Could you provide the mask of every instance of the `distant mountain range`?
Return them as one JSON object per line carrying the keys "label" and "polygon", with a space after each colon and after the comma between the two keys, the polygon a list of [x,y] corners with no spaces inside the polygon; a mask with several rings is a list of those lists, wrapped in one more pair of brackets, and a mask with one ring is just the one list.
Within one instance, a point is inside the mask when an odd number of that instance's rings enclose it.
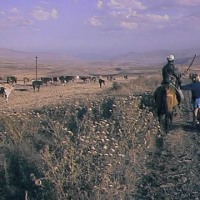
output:
{"label": "distant mountain range", "polygon": [[176,52],[172,52],[168,50],[159,50],[155,51],[138,53],[136,52],[129,52],[129,53],[116,56],[110,60],[114,61],[113,62],[113,63],[120,64],[125,66],[128,65],[132,65],[140,67],[150,67],[163,66],[166,62],[167,64],[167,56],[171,54],[174,54],[175,56],[175,64],[178,65],[184,65],[188,66],[191,62],[195,54],[196,54],[196,58],[194,62],[194,65],[200,64],[200,49],[198,50],[189,51],[185,50],[180,50]]}
{"label": "distant mountain range", "polygon": [[86,64],[92,66],[102,66],[103,64],[115,66],[126,67],[157,67],[162,66],[166,63],[166,59],[167,55],[171,54],[171,53],[175,55],[176,61],[175,59],[175,64],[189,66],[195,53],[197,55],[193,65],[196,66],[200,64],[200,49],[184,50],[179,50],[172,52],[168,50],[159,50],[147,52],[129,52],[125,54],[121,54],[110,58],[107,57],[103,59],[99,59],[96,55],[94,60],[91,54],[86,60],[85,55],[74,56],[69,54],[48,53],[40,52],[39,53],[27,52],[18,51],[10,49],[0,48],[0,65],[7,63],[17,63],[15,64],[22,63],[32,63],[33,67],[35,65],[36,55],[38,58],[38,62],[41,64],[54,66],[53,65],[59,66],[60,65],[79,65]]}
{"label": "distant mountain range", "polygon": [[41,58],[63,58],[64,55],[67,59],[73,60],[76,59],[71,55],[65,55],[56,53],[44,52],[27,52],[15,50],[3,48],[0,48],[0,58],[27,58],[34,57],[39,56],[37,57],[41,56]]}

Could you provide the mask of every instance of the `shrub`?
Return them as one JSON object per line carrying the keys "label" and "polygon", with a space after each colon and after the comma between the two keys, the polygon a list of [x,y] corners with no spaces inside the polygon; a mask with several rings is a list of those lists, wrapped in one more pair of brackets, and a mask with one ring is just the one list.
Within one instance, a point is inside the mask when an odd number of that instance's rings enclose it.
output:
{"label": "shrub", "polygon": [[[0,147],[1,151],[0,164],[0,193],[2,199],[12,198],[19,199],[49,200],[78,199],[133,199],[137,192],[137,188],[141,181],[146,180],[143,175],[146,171],[145,164],[149,154],[154,149],[151,145],[159,131],[157,120],[153,117],[149,107],[149,98],[144,98],[145,107],[140,110],[142,95],[137,95],[144,92],[138,91],[136,87],[137,81],[124,84],[120,84],[117,94],[113,93],[105,94],[100,97],[69,102],[53,107],[45,107],[19,116],[11,115],[1,119],[4,129],[2,129],[4,135]],[[127,87],[127,91],[131,91],[120,96],[120,91]],[[34,181],[30,177],[35,177],[38,182]],[[38,185],[35,183],[42,183]]]}

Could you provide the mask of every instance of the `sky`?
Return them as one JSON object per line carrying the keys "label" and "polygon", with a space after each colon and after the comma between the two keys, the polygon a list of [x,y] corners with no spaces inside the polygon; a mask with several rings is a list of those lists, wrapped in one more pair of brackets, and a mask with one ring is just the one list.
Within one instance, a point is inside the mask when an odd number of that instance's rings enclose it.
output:
{"label": "sky", "polygon": [[46,52],[70,52],[74,54],[118,54],[130,52],[137,52],[164,49],[175,49],[198,48],[200,44],[200,0],[0,0],[0,48],[6,48],[23,51]]}

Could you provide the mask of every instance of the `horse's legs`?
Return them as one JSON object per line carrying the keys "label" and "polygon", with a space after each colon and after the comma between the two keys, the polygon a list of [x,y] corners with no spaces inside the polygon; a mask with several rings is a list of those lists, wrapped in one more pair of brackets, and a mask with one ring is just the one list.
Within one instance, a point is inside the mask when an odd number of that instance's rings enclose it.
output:
{"label": "horse's legs", "polygon": [[160,110],[158,110],[157,113],[159,123],[161,123],[161,120],[162,116]]}
{"label": "horse's legs", "polygon": [[192,123],[194,127],[196,119],[195,113],[195,109],[193,112],[193,120]]}
{"label": "horse's legs", "polygon": [[158,118],[158,122],[161,123],[161,115],[159,115]]}
{"label": "horse's legs", "polygon": [[169,115],[170,119],[170,125],[172,123],[173,119],[173,114],[172,111]]}
{"label": "horse's legs", "polygon": [[170,119],[168,112],[166,115],[165,113],[165,129],[167,133],[169,129]]}
{"label": "horse's legs", "polygon": [[173,117],[173,113],[171,112],[167,112],[165,115],[165,126],[166,134],[168,132],[172,123]]}

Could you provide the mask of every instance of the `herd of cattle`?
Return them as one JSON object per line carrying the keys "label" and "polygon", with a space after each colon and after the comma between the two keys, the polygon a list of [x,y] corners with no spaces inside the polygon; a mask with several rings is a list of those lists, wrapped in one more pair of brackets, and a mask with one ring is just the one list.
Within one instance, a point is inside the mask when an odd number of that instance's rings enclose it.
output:
{"label": "herd of cattle", "polygon": [[[105,80],[101,77],[103,76],[75,76],[69,75],[67,76],[63,76],[55,77],[49,78],[51,77],[41,77],[41,79],[36,81],[41,81],[42,84],[49,84],[56,83],[61,82],[59,83],[65,84],[69,82],[73,82],[75,80],[80,80],[84,82],[97,82],[95,81],[99,80],[99,82],[105,83]],[[8,78],[7,76],[7,83],[17,83],[17,77],[13,76],[9,76]],[[29,78],[25,77],[23,79],[24,85],[28,84],[31,81],[33,82],[34,80],[30,80]],[[105,77],[108,81],[112,81],[116,79],[111,75],[109,75]],[[128,76],[126,75],[125,74],[124,79],[128,79]],[[101,84],[100,85],[101,87]]]}
{"label": "herd of cattle", "polygon": [[[37,91],[39,91],[41,86],[44,85],[59,84],[59,83],[64,85],[70,82],[74,82],[75,80],[79,80],[85,82],[83,83],[90,82],[97,82],[97,80],[101,89],[102,85],[105,85],[105,79],[104,79],[100,76],[60,76],[58,77],[51,77],[53,78],[47,77],[41,77],[40,79],[34,80],[30,80],[29,78],[25,77],[24,76],[23,81],[24,85],[32,85],[34,92]],[[8,76],[4,82],[0,83],[0,95],[4,96],[6,98],[6,102],[8,102],[8,98],[11,92],[14,88],[14,85],[18,83],[17,77],[13,76]],[[107,76],[107,80],[111,81],[114,79],[113,76]]]}
{"label": "herd of cattle", "polygon": [[[50,77],[41,77],[40,79],[34,80],[30,80],[29,78],[25,77],[24,76],[23,81],[24,85],[32,85],[34,92],[40,90],[40,86],[44,85],[59,84],[59,83],[64,85],[70,82],[74,82],[75,80],[79,80],[85,82],[83,83],[90,82],[97,82],[97,80],[101,89],[102,85],[105,85],[105,79],[107,79],[109,81],[115,80],[115,78],[111,75],[105,76],[107,77],[102,78],[102,76],[77,76],[67,75],[69,76]],[[14,85],[17,84],[17,77],[13,76],[8,76],[4,82],[3,83],[1,77],[0,79],[2,83],[0,83],[0,95],[4,96],[6,98],[6,102],[8,102],[8,98],[11,92],[14,88]],[[192,81],[194,81],[197,75],[196,73],[191,73],[190,72],[189,77]],[[127,79],[128,79],[128,76],[126,75],[122,78]]]}
{"label": "herd of cattle", "polygon": [[[41,77],[41,79],[39,80],[32,80],[32,85],[35,92],[36,88],[38,92],[39,90],[41,85],[48,85],[60,83],[64,85],[70,82],[74,82],[76,80],[80,80],[84,82],[84,83],[89,82],[96,82],[98,79],[99,83],[101,89],[103,83],[105,86],[105,80],[101,78],[103,77],[87,76],[61,76],[59,77],[55,77],[51,78],[47,77]],[[23,80],[25,85],[26,84],[29,82],[29,81],[25,76]]]}

